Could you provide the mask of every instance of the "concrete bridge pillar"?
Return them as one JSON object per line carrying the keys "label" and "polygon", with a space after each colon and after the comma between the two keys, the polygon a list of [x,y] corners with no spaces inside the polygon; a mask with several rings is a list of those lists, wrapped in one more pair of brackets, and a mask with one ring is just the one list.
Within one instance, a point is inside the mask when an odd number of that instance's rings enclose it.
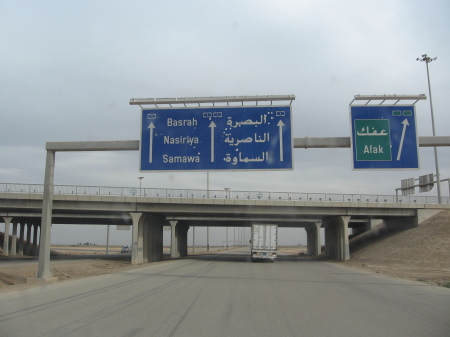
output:
{"label": "concrete bridge pillar", "polygon": [[40,225],[39,223],[35,223],[33,227],[33,238],[31,250],[31,255],[34,256],[38,256],[38,231],[40,227]]}
{"label": "concrete bridge pillar", "polygon": [[18,255],[23,255],[24,253],[24,249],[25,231],[25,227],[26,223],[22,220],[22,221],[20,224],[20,231],[19,240],[18,251]]}
{"label": "concrete bridge pillar", "polygon": [[178,238],[176,230],[177,225],[178,221],[169,221],[171,225],[171,243],[170,254],[171,258],[179,258],[180,256],[180,254],[178,242]]}
{"label": "concrete bridge pillar", "polygon": [[130,215],[132,219],[132,255],[131,262],[132,264],[136,264],[143,263],[142,250],[143,241],[142,234],[142,226],[139,226],[140,221],[142,214],[143,213],[130,213]]}
{"label": "concrete bridge pillar", "polygon": [[178,246],[180,253],[180,257],[184,257],[188,255],[188,231],[190,227],[187,223],[183,222],[180,222],[177,227],[179,241]]}
{"label": "concrete bridge pillar", "polygon": [[335,228],[332,226],[330,222],[326,221],[324,221],[325,235],[325,256],[330,259],[335,257],[336,255],[334,241],[331,239],[335,236],[334,231]]}
{"label": "concrete bridge pillar", "polygon": [[13,221],[12,239],[11,242],[11,256],[15,256],[17,253],[17,227],[18,223],[16,219],[15,221]]}
{"label": "concrete bridge pillar", "polygon": [[350,259],[349,245],[348,234],[348,223],[350,219],[350,216],[337,216],[324,219],[325,228],[326,254],[326,258],[337,259],[343,261]]}
{"label": "concrete bridge pillar", "polygon": [[38,269],[35,276],[36,278],[46,282],[55,279],[51,271],[50,266],[51,233],[53,201],[54,183],[55,151],[47,150],[44,184],[44,188],[42,208],[41,226],[40,235],[39,256]]}
{"label": "concrete bridge pillar", "polygon": [[319,222],[318,223],[314,223],[308,224],[305,228],[307,235],[307,255],[312,256],[316,256],[320,254],[321,252],[320,231],[320,229],[322,224],[323,223]]}
{"label": "concrete bridge pillar", "polygon": [[9,252],[9,235],[10,225],[12,218],[13,217],[3,217],[3,218],[5,225],[4,235],[3,248],[3,254],[6,256],[8,256]]}
{"label": "concrete bridge pillar", "polygon": [[161,261],[163,258],[163,228],[165,221],[164,217],[156,216],[140,213],[130,213],[132,220],[132,264],[138,264],[156,261]]}
{"label": "concrete bridge pillar", "polygon": [[163,226],[166,221],[164,217],[144,214],[142,218],[143,218],[143,263],[158,261],[163,261]]}
{"label": "concrete bridge pillar", "polygon": [[27,225],[27,236],[24,250],[24,254],[29,256],[30,254],[31,256],[31,235],[33,223],[29,222]]}
{"label": "concrete bridge pillar", "polygon": [[182,257],[187,256],[188,247],[187,236],[188,231],[189,227],[185,222],[181,221],[170,221],[171,227],[171,258],[178,258]]}

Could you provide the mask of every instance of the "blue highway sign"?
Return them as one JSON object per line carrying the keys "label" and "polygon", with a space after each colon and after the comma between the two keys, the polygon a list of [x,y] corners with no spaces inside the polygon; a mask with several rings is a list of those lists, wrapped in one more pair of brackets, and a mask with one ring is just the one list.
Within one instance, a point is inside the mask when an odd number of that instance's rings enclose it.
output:
{"label": "blue highway sign", "polygon": [[257,106],[253,107],[174,108],[168,109],[142,109],[140,158],[140,171],[194,171],[235,170],[293,170],[292,151],[291,106]]}
{"label": "blue highway sign", "polygon": [[416,126],[415,106],[395,106],[351,106],[351,127],[353,155],[353,168],[356,170],[370,169],[374,170],[419,169],[418,148],[418,140]]}

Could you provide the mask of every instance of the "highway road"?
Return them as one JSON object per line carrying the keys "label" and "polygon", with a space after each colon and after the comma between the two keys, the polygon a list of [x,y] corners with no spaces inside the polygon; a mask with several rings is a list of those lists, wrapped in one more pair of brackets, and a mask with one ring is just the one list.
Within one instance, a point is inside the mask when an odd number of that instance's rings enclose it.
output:
{"label": "highway road", "polygon": [[247,250],[234,250],[226,253],[193,257],[178,260],[154,263],[141,268],[113,274],[37,287],[22,291],[0,294],[0,336],[113,336],[118,337],[147,336],[190,336],[194,337],[231,336],[259,337],[268,336],[392,336],[450,336],[450,289],[434,287],[417,282],[402,281],[351,269],[335,263],[313,261],[299,257],[282,257],[274,263],[251,263]]}

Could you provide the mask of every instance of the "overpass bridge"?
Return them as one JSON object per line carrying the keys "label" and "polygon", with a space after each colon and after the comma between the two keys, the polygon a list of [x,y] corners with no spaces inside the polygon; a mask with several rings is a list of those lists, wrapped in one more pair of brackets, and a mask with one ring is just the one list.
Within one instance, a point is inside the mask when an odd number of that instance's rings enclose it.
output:
{"label": "overpass bridge", "polygon": [[[327,258],[345,260],[350,258],[348,239],[350,227],[355,235],[371,229],[373,221],[383,220],[386,225],[396,227],[415,227],[424,220],[442,210],[450,209],[450,198],[444,198],[439,205],[436,197],[397,196],[381,195],[306,193],[287,192],[163,189],[54,185],[53,192],[52,224],[82,224],[127,225],[131,226],[133,247],[132,264],[161,260],[163,255],[163,226],[171,226],[171,256],[175,258],[187,255],[187,233],[191,226],[249,227],[253,223],[267,223],[276,224],[280,227],[291,227],[306,228],[308,253],[315,256],[320,253],[321,245],[319,232],[322,227],[325,231],[325,251]],[[5,237],[9,236],[6,230],[13,223],[11,252],[16,252],[17,227],[20,226],[20,237],[24,240],[24,231],[26,226],[28,231],[26,248],[30,251],[36,250],[43,206],[43,185],[9,184],[0,184],[0,215],[5,223]],[[9,251],[8,240],[4,241],[4,251]],[[31,242],[31,230],[35,239]]]}

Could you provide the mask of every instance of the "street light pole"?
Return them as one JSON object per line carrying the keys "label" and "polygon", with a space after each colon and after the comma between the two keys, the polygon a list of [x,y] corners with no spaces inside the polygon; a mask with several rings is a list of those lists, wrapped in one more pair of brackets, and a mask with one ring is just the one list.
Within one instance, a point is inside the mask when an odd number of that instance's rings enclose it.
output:
{"label": "street light pole", "polygon": [[[431,113],[432,127],[433,136],[436,136],[435,130],[435,126],[433,108],[431,90],[429,71],[428,63],[434,61],[438,58],[437,57],[433,58],[431,58],[425,54],[420,57],[422,58],[417,58],[416,60],[421,62],[425,62],[426,64],[427,75],[429,92],[430,104]],[[438,203],[441,203],[441,197],[440,178],[438,160],[437,147],[434,147],[435,163],[436,171],[437,189],[438,199]]]}
{"label": "street light pole", "polygon": [[[207,199],[209,199],[209,171],[207,171]],[[209,246],[210,248],[209,241],[209,225],[207,228],[207,252],[209,252]]]}
{"label": "street light pole", "polygon": [[140,198],[142,195],[142,179],[145,177],[138,177],[138,178],[140,181]]}

